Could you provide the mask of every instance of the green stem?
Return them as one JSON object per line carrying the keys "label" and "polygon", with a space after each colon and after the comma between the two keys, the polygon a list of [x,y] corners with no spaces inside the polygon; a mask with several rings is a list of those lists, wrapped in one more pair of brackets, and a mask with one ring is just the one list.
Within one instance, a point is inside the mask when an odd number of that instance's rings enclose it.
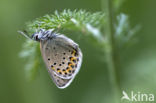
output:
{"label": "green stem", "polygon": [[114,16],[113,18],[114,14],[113,14],[114,12],[113,11],[112,0],[107,0],[107,5],[108,21],[108,33],[107,31],[108,35],[107,33],[108,39],[108,44],[109,48],[107,49],[110,49],[106,51],[107,60],[108,68],[109,75],[111,88],[114,99],[113,103],[120,103],[120,94],[121,90],[120,92],[119,80],[117,71],[119,67],[119,59],[118,52],[117,48],[115,44],[116,44],[115,40],[114,25],[113,27],[114,20]]}

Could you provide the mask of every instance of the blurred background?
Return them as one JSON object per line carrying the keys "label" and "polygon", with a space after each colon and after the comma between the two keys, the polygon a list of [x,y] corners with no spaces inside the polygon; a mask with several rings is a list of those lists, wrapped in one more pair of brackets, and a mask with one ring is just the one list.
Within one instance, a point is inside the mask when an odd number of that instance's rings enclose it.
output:
{"label": "blurred background", "polygon": [[[71,10],[78,9],[85,9],[92,12],[101,11],[101,0],[0,0],[0,103],[110,103],[111,99],[110,93],[110,89],[108,74],[105,61],[101,60],[103,56],[101,52],[87,42],[78,40],[74,40],[80,43],[79,44],[83,52],[84,57],[82,67],[79,73],[71,85],[67,88],[63,90],[58,89],[52,81],[45,67],[39,70],[39,74],[34,81],[29,82],[25,77],[25,72],[24,67],[25,63],[19,56],[19,52],[21,51],[23,42],[25,41],[25,38],[18,34],[16,31],[24,27],[25,23],[48,13],[53,13],[53,11],[57,10],[61,11],[66,8]],[[151,93],[156,95],[156,29],[156,14],[155,12],[156,8],[155,3],[156,5],[156,0],[126,0],[121,7],[120,11],[129,15],[132,26],[139,24],[142,26],[141,30],[137,33],[138,42],[134,45],[130,47],[122,53],[121,57],[121,62],[122,66],[120,70],[121,88],[128,93],[131,91],[145,93]]]}

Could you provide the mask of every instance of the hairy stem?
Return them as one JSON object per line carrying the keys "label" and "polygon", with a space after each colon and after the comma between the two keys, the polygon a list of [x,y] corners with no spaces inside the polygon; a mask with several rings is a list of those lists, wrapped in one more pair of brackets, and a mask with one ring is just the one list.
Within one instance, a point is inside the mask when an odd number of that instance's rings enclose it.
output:
{"label": "hairy stem", "polygon": [[107,0],[107,7],[108,19],[107,17],[108,21],[108,32],[107,32],[109,50],[106,51],[107,60],[108,68],[109,75],[111,88],[111,92],[113,95],[114,99],[113,103],[120,103],[119,99],[120,95],[120,91],[119,80],[117,71],[119,67],[119,57],[117,48],[115,44],[116,44],[115,40],[114,27],[113,25],[114,21],[114,16],[113,18],[114,14],[113,14],[114,12],[113,11],[112,0]]}

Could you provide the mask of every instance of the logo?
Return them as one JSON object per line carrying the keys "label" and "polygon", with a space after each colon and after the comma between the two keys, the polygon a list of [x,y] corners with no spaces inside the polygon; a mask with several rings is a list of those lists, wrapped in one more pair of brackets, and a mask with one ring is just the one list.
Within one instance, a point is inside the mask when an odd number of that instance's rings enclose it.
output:
{"label": "logo", "polygon": [[124,91],[122,92],[123,96],[121,97],[121,101],[125,100],[129,101],[133,101],[137,102],[138,100],[138,102],[145,101],[150,101],[150,102],[154,101],[154,94],[149,94],[138,92],[131,91],[129,95]]}

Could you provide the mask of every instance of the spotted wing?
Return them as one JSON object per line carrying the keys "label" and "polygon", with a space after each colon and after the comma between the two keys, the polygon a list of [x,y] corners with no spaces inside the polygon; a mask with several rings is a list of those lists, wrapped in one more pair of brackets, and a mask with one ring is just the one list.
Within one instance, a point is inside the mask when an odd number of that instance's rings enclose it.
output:
{"label": "spotted wing", "polygon": [[51,76],[53,79],[56,85],[58,86],[63,85],[61,86],[65,87],[70,84],[72,80],[73,80],[75,76],[78,72],[80,68],[82,59],[82,55],[81,51],[76,43],[70,39],[62,35],[57,35],[55,38],[49,39],[45,41],[41,41],[41,49],[44,61],[45,61],[47,67],[49,72],[50,72]]}
{"label": "spotted wing", "polygon": [[52,78],[52,79],[58,88],[64,89],[65,88],[71,84],[69,83],[71,83],[73,78],[69,79],[64,79],[58,76],[52,72],[50,74]]}

